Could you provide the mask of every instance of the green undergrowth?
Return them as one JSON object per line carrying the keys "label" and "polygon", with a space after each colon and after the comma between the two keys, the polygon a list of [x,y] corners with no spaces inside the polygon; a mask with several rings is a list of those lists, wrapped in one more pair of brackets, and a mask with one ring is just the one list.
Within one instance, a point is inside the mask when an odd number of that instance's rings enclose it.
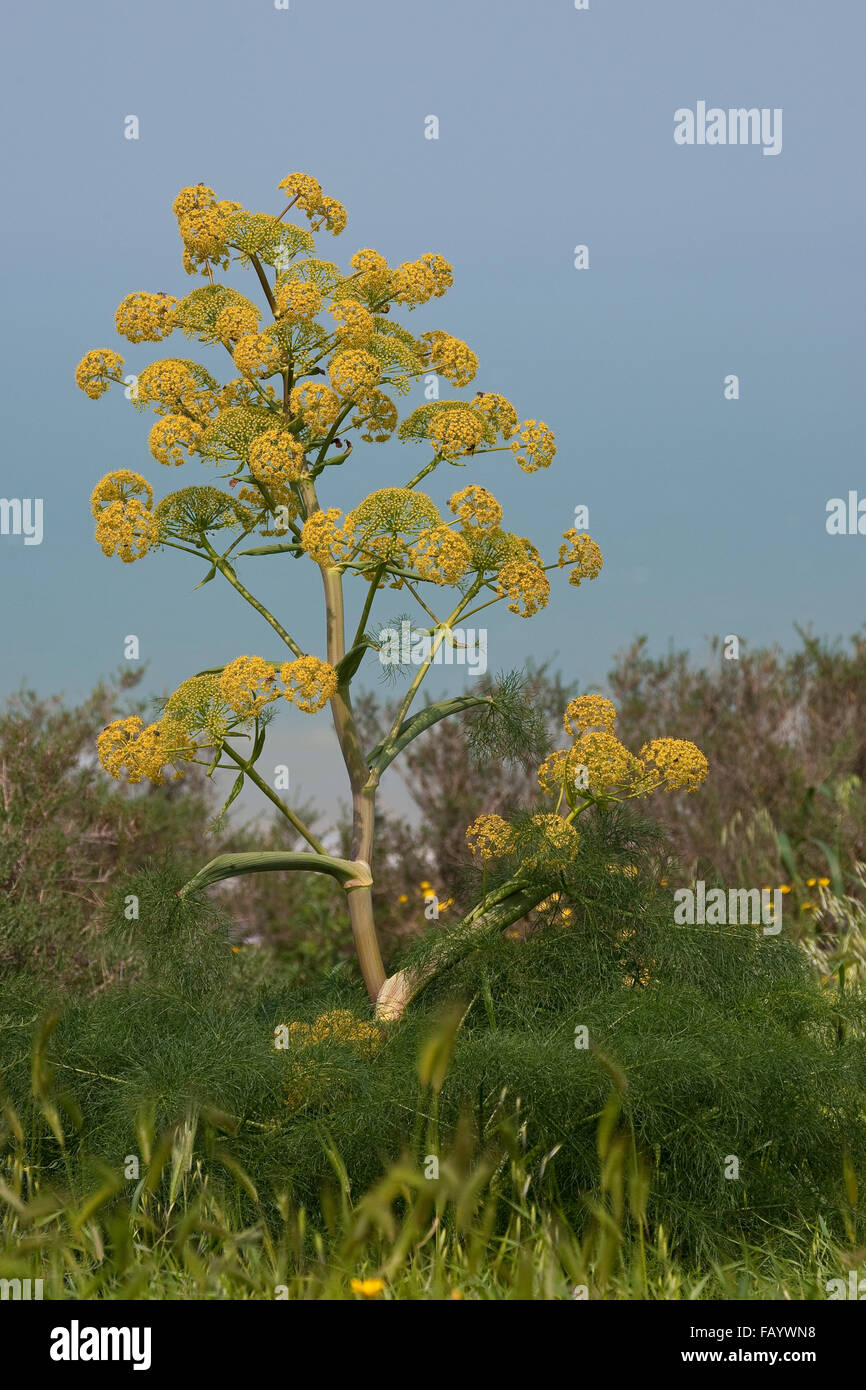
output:
{"label": "green undergrowth", "polygon": [[[796,944],[755,927],[673,927],[669,865],[635,832],[625,857],[587,827],[580,881],[564,872],[542,922],[526,937],[501,935],[476,948],[421,994],[402,1023],[378,1029],[352,967],[339,967],[315,987],[299,988],[267,951],[231,949],[228,919],[205,896],[179,904],[179,877],[164,867],[138,877],[117,896],[115,929],[138,952],[131,978],[84,999],[53,1000],[46,988],[18,979],[0,986],[0,1080],[3,1102],[0,1214],[5,1265],[60,1262],[72,1280],[95,1280],[106,1297],[133,1280],[125,1296],[273,1296],[272,1285],[283,1284],[296,1296],[352,1297],[347,1278],[387,1274],[383,1296],[407,1280],[402,1296],[567,1297],[575,1285],[607,1297],[813,1297],[865,1236],[858,1204],[866,1142],[866,1051],[862,995],[821,979]],[[416,964],[436,948],[437,925],[406,957]],[[130,891],[139,899],[137,921],[123,915]]]}

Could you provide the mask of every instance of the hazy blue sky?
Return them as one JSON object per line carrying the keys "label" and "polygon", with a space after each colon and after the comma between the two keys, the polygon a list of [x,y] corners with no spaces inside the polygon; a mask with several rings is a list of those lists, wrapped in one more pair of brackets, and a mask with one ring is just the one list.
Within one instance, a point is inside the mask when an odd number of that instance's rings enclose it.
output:
{"label": "hazy blue sky", "polygon": [[[368,244],[397,262],[437,249],[455,265],[455,289],[408,319],[413,328],[443,327],[468,341],[482,361],[476,387],[499,391],[555,429],[560,450],[551,470],[527,477],[503,454],[480,462],[472,476],[498,494],[509,524],[550,553],[581,502],[606,559],[601,578],[576,590],[559,577],[548,610],[530,623],[497,609],[488,619],[490,663],[495,670],[553,654],[580,686],[603,682],[613,652],[644,632],[658,651],[671,642],[702,657],[711,634],[737,633],[755,643],[794,643],[794,622],[844,636],[862,626],[865,536],[827,536],[825,502],[866,485],[863,457],[863,61],[866,9],[859,0],[592,0],[584,13],[569,0],[292,0],[286,12],[267,0],[88,0],[19,4],[4,16],[4,170],[3,496],[44,498],[44,543],[1,535],[3,692],[21,683],[78,696],[121,661],[124,635],[139,635],[153,693],[171,690],[191,671],[274,645],[242,603],[215,583],[193,593],[201,574],[191,559],[167,551],[130,566],[103,557],[93,541],[88,493],[105,471],[127,466],[147,473],[158,493],[210,477],[197,462],[171,474],[148,457],[147,422],[117,393],[92,403],[73,384],[74,365],[90,346],[122,349],[130,371],[180,346],[127,346],[114,335],[113,310],[130,290],[190,291],[170,203],[181,186],[200,181],[251,208],[280,211],[276,182],[293,169],[311,172],[349,208],[348,229],[326,249],[341,261]],[[783,151],[775,158],[752,146],[681,147],[673,141],[675,109],[707,105],[783,109]],[[321,653],[319,585],[312,566],[250,560],[243,576],[279,607],[308,649]],[[284,723],[274,745],[309,791],[331,738],[327,717]],[[404,480],[423,457],[410,448],[364,448],[353,459],[352,496]],[[467,474],[452,470],[430,490],[440,503]],[[723,399],[725,374],[740,376],[740,400]],[[589,245],[590,269],[574,270],[575,244]],[[124,117],[139,117],[140,140],[124,139]],[[440,139],[423,138],[427,115],[439,117]]]}

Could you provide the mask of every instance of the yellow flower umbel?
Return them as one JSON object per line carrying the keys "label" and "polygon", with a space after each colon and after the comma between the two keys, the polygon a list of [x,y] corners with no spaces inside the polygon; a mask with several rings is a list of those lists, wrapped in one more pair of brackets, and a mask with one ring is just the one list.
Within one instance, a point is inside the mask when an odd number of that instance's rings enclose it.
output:
{"label": "yellow flower umbel", "polygon": [[[150,509],[154,494],[146,479],[131,470],[119,470],[105,476],[94,489],[91,498],[91,509],[96,521],[95,537],[106,557],[118,554],[125,564],[144,556],[159,537],[159,525]],[[140,501],[141,494],[146,498],[145,502]]]}
{"label": "yellow flower umbel", "polygon": [[533,616],[539,609],[545,607],[549,599],[550,585],[543,568],[535,563],[516,560],[509,560],[501,569],[498,576],[497,589],[500,596],[508,596],[511,601],[507,605],[509,610],[523,617]]}
{"label": "yellow flower umbel", "polygon": [[140,406],[153,405],[158,413],[173,413],[182,408],[194,413],[199,405],[201,389],[189,362],[179,359],[164,359],[151,364],[142,371],[138,378],[138,402]]}
{"label": "yellow flower umbel", "polygon": [[496,813],[486,813],[478,816],[465,831],[467,843],[472,853],[484,861],[503,856],[511,852],[514,844],[514,833],[509,823]]}
{"label": "yellow flower umbel", "polygon": [[214,747],[221,744],[234,720],[234,713],[227,704],[223,692],[220,676],[215,673],[208,673],[188,679],[182,683],[166,702],[163,712],[164,720],[192,737],[204,735],[206,740],[201,747]]}
{"label": "yellow flower umbel", "polygon": [[541,852],[528,854],[525,859],[526,867],[531,868],[546,867],[551,868],[568,862],[577,854],[579,843],[579,834],[574,825],[560,815],[553,813],[538,813],[531,818],[531,826],[542,836]]}
{"label": "yellow flower umbel", "polygon": [[160,341],[170,335],[174,328],[173,309],[178,303],[177,299],[162,292],[153,294],[138,292],[126,296],[116,311],[115,322],[118,333],[133,343]]}
{"label": "yellow flower umbel", "polygon": [[171,414],[158,419],[151,429],[148,442],[151,454],[159,463],[170,466],[178,466],[184,463],[184,448],[188,457],[195,452],[196,443],[202,432],[202,425],[184,415]]}
{"label": "yellow flower umbel", "polygon": [[502,507],[491,493],[479,485],[471,485],[450,496],[447,504],[450,511],[455,514],[464,528],[476,530],[480,532],[495,530],[502,520]]}
{"label": "yellow flower umbel", "polygon": [[378,388],[373,388],[357,399],[358,408],[351,420],[352,426],[359,428],[366,424],[366,429],[361,430],[361,439],[366,442],[383,442],[391,436],[397,424],[398,414],[396,407],[390,398]]}
{"label": "yellow flower umbel", "polygon": [[440,411],[433,415],[427,429],[427,436],[437,453],[445,459],[452,461],[474,451],[484,438],[483,427],[477,416],[470,409],[457,407],[453,409]]}
{"label": "yellow flower umbel", "polygon": [[285,687],[284,697],[304,712],[314,713],[321,709],[335,695],[337,688],[337,673],[329,663],[314,656],[307,655],[282,665],[280,669],[280,678]]}
{"label": "yellow flower umbel", "polygon": [[301,536],[301,546],[318,564],[328,567],[335,565],[341,559],[345,557],[352,542],[352,528],[348,518],[343,518],[342,525],[337,524],[343,515],[339,508],[330,508],[325,511],[321,510],[314,512],[304,523]]}
{"label": "yellow flower umbel", "polygon": [[330,311],[337,323],[336,334],[342,346],[362,349],[367,347],[375,331],[375,325],[372,315],[358,300],[346,299],[336,302],[331,306]]}
{"label": "yellow flower umbel", "polygon": [[438,330],[421,335],[421,341],[429,344],[430,362],[437,372],[458,387],[462,387],[473,381],[478,369],[478,358],[464,342],[444,332]]}
{"label": "yellow flower umbel", "polygon": [[489,422],[493,430],[498,433],[503,440],[507,441],[513,436],[518,424],[518,416],[516,411],[509,401],[501,394],[478,392],[472,403],[474,407],[482,412]]}
{"label": "yellow flower umbel", "polygon": [[395,302],[411,309],[428,301],[436,291],[436,280],[429,264],[424,259],[413,262],[405,262],[393,271],[390,278],[390,296]]}
{"label": "yellow flower umbel", "polygon": [[554,435],[544,423],[529,419],[521,425],[517,438],[511,443],[510,447],[519,466],[528,474],[550,465],[556,453],[556,447]]}
{"label": "yellow flower umbel", "polygon": [[119,354],[108,349],[88,351],[79,363],[75,375],[76,383],[90,399],[97,399],[108,390],[111,382],[123,382],[122,371],[124,360]]}
{"label": "yellow flower umbel", "polygon": [[278,185],[278,189],[284,192],[292,203],[309,217],[313,217],[322,210],[323,198],[323,192],[320,184],[313,176],[299,172],[295,172],[282,179]]}
{"label": "yellow flower umbel", "polygon": [[612,733],[604,729],[589,731],[580,735],[574,742],[572,754],[577,764],[587,769],[588,791],[595,796],[619,793],[631,795],[637,786],[643,771],[641,763]]}
{"label": "yellow flower umbel", "polygon": [[254,718],[269,704],[278,698],[281,692],[277,688],[275,667],[260,657],[244,655],[237,658],[224,668],[220,676],[220,694],[237,718],[244,721]]}
{"label": "yellow flower umbel", "polygon": [[571,805],[601,798],[621,799],[646,796],[658,790],[694,790],[708,775],[708,763],[701,751],[690,741],[662,738],[644,745],[636,757],[615,736],[616,711],[612,703],[601,695],[590,694],[576,697],[567,706],[563,721],[565,730],[573,739],[571,749],[553,751],[537,770],[541,789],[552,795],[565,796]]}
{"label": "yellow flower umbel", "polygon": [[287,483],[299,479],[303,472],[305,459],[303,446],[288,430],[272,429],[258,436],[251,443],[249,457],[250,471],[256,480],[266,485],[273,483]]}
{"label": "yellow flower umbel", "polygon": [[280,365],[280,352],[278,344],[266,333],[246,335],[238,340],[233,353],[233,359],[237,368],[244,376],[255,378],[266,377],[275,373]]}
{"label": "yellow flower umbel", "polygon": [[387,292],[389,273],[387,262],[383,256],[372,248],[362,248],[351,257],[350,264],[355,272],[354,282],[360,291],[372,300]]}
{"label": "yellow flower umbel", "polygon": [[[163,770],[168,764],[189,759],[194,755],[195,746],[180,727],[170,720],[163,720],[145,727],[139,716],[115,720],[97,737],[97,753],[103,768],[117,780],[122,780],[125,772],[127,782],[138,783],[145,777],[157,786],[164,782]],[[183,774],[179,769],[175,774],[176,779]]]}
{"label": "yellow flower umbel", "polygon": [[709,769],[706,757],[692,741],[669,738],[661,738],[647,743],[640,749],[640,757],[645,766],[649,791],[660,789],[671,791],[677,790],[694,791],[707,777]]}
{"label": "yellow flower umbel", "polygon": [[592,729],[598,729],[613,734],[617,717],[615,708],[610,700],[599,695],[591,694],[577,697],[568,703],[563,720],[565,731],[574,738]]}
{"label": "yellow flower umbel", "polygon": [[408,556],[411,567],[423,578],[440,585],[455,585],[465,576],[471,566],[471,552],[463,536],[450,530],[446,524],[422,531],[414,544],[408,548]]}
{"label": "yellow flower umbel", "polygon": [[277,288],[275,296],[278,315],[284,318],[290,323],[297,323],[315,318],[322,308],[322,295],[317,285],[311,281],[286,281]]}
{"label": "yellow flower umbel", "polygon": [[306,382],[293,388],[290,395],[290,408],[293,416],[301,415],[305,426],[309,427],[315,434],[326,434],[338,418],[341,407],[340,399],[324,383]]}
{"label": "yellow flower umbel", "polygon": [[560,547],[558,553],[558,567],[572,566],[568,584],[578,587],[583,579],[595,579],[601,571],[603,564],[602,552],[597,544],[587,534],[578,532],[572,528],[563,533],[563,539],[567,544]]}
{"label": "yellow flower umbel", "polygon": [[331,386],[338,396],[351,399],[359,397],[377,385],[381,376],[381,368],[375,357],[361,349],[351,349],[341,352],[332,358],[329,369]]}
{"label": "yellow flower umbel", "polygon": [[251,302],[244,300],[230,302],[220,311],[215,323],[215,332],[220,341],[228,344],[243,338],[257,335],[261,313]]}
{"label": "yellow flower umbel", "polygon": [[363,1054],[375,1051],[382,1041],[382,1034],[375,1023],[358,1018],[348,1010],[336,1009],[320,1015],[310,1024],[295,1022],[289,1025],[289,1037],[292,1044],[298,1046],[313,1046],[325,1042],[346,1046]]}

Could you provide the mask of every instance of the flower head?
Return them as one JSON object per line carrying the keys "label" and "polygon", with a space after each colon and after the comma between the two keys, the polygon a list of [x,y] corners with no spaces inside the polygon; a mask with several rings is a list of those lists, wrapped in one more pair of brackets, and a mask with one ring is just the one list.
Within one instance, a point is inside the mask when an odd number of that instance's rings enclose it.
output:
{"label": "flower head", "polygon": [[617,716],[615,708],[610,700],[600,695],[583,695],[571,700],[566,708],[563,721],[565,732],[575,738],[591,729],[601,729],[613,734]]}
{"label": "flower head", "polygon": [[498,576],[497,591],[501,597],[509,597],[511,601],[507,605],[509,610],[523,617],[530,617],[547,604],[550,592],[550,584],[542,566],[530,561],[511,560],[502,566]]}
{"label": "flower head", "polygon": [[276,341],[266,333],[254,333],[242,337],[237,341],[233,354],[233,359],[237,368],[245,377],[267,377],[278,370],[280,362],[280,350]]}
{"label": "flower head", "polygon": [[707,778],[709,768],[708,761],[699,748],[691,741],[668,738],[661,738],[649,742],[642,747],[639,754],[653,785],[650,790],[660,785],[664,790],[672,791],[680,789],[692,792]]}
{"label": "flower head", "polygon": [[369,353],[359,349],[350,349],[340,352],[332,358],[329,370],[331,386],[338,396],[350,398],[358,397],[378,384],[381,374],[381,369],[378,361]]}
{"label": "flower head", "polygon": [[477,392],[472,404],[485,415],[493,429],[506,441],[512,437],[518,425],[518,418],[516,410],[504,396],[496,393]]}
{"label": "flower head", "polygon": [[502,507],[491,493],[479,485],[471,485],[452,495],[448,500],[448,509],[456,515],[463,526],[480,531],[489,531],[498,527],[502,519]]}
{"label": "flower head", "polygon": [[464,537],[443,524],[420,532],[414,545],[409,547],[408,556],[410,564],[423,578],[441,585],[458,583],[471,567],[471,551]]}
{"label": "flower head", "polygon": [[148,341],[159,341],[170,335],[174,328],[173,311],[178,302],[176,298],[161,292],[155,294],[136,292],[127,296],[116,310],[115,321],[117,332],[133,343]]}
{"label": "flower head", "polygon": [[301,546],[319,565],[332,566],[345,557],[351,547],[353,536],[353,529],[349,517],[343,518],[342,524],[338,524],[343,515],[339,508],[331,508],[313,512],[304,523],[301,536]]}
{"label": "flower head", "polygon": [[276,685],[276,668],[261,657],[244,655],[237,658],[225,667],[219,677],[220,695],[238,719],[245,721],[256,717],[264,707],[278,698],[280,693]]}
{"label": "flower head", "polygon": [[471,409],[459,406],[452,409],[438,411],[432,415],[427,426],[427,435],[437,452],[445,459],[453,460],[474,451],[484,437],[484,428],[482,423]]}
{"label": "flower head", "polygon": [[322,293],[314,281],[298,280],[288,280],[278,286],[275,296],[278,314],[293,323],[314,319],[322,308]]}
{"label": "flower head", "polygon": [[476,855],[483,861],[509,854],[514,846],[514,832],[509,823],[496,813],[486,813],[478,816],[467,828],[465,832],[467,843],[472,853]]}
{"label": "flower head", "polygon": [[280,669],[280,679],[285,686],[284,697],[303,711],[313,713],[321,709],[335,695],[337,688],[337,673],[332,665],[314,656],[307,655],[282,665]]}
{"label": "flower head", "polygon": [[517,438],[509,445],[518,464],[526,473],[532,473],[551,464],[556,452],[555,438],[551,430],[542,422],[529,419],[521,425]]}
{"label": "flower head", "polygon": [[478,369],[478,359],[464,342],[444,332],[438,330],[421,335],[421,340],[429,345],[431,363],[438,373],[458,387],[462,387],[473,381]]}
{"label": "flower head", "polygon": [[203,426],[185,415],[169,414],[158,419],[151,428],[148,442],[151,454],[159,463],[170,466],[179,466],[185,462],[184,448],[188,457],[194,454],[196,443],[202,432]]}
{"label": "flower head", "polygon": [[558,553],[558,563],[561,568],[567,565],[573,566],[569,579],[569,584],[579,587],[581,579],[595,579],[602,569],[603,559],[600,548],[587,534],[578,532],[572,528],[562,534],[567,545],[560,546]]}
{"label": "flower head", "polygon": [[75,376],[76,384],[92,399],[97,399],[107,391],[112,381],[120,381],[124,360],[119,354],[108,349],[87,352],[77,366]]}
{"label": "flower head", "polygon": [[290,482],[299,478],[304,470],[305,457],[303,446],[290,431],[276,428],[258,435],[251,443],[249,457],[250,471],[256,480],[267,485],[273,482]]}
{"label": "flower head", "polygon": [[355,299],[343,299],[332,304],[329,311],[336,321],[336,334],[339,341],[343,346],[358,348],[366,348],[373,336],[375,328],[373,317],[364,305]]}
{"label": "flower head", "polygon": [[340,400],[330,388],[323,383],[315,382],[305,382],[293,388],[290,394],[290,408],[293,415],[302,414],[303,423],[318,434],[326,434],[338,418],[341,407]]}
{"label": "flower head", "polygon": [[373,388],[358,399],[358,407],[351,421],[353,427],[359,428],[365,426],[361,431],[361,439],[367,442],[383,442],[391,436],[397,423],[398,413],[393,401],[382,391],[377,388]]}

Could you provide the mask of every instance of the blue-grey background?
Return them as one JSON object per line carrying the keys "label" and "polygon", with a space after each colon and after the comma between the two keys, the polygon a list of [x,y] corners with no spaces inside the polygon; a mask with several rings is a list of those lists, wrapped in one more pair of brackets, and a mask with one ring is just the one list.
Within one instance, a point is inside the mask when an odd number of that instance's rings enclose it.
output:
{"label": "blue-grey background", "polygon": [[[269,630],[217,582],[193,593],[200,574],[190,557],[165,551],[129,566],[104,558],[93,542],[88,493],[104,472],[124,466],[146,472],[158,493],[209,477],[200,463],[164,470],[147,453],[148,420],[116,391],[94,403],[74,387],[74,366],[89,347],[121,349],[131,372],[158,356],[187,354],[186,342],[131,347],[115,336],[112,314],[123,295],[142,288],[183,295],[202,281],[184,275],[171,203],[180,186],[200,181],[254,209],[281,211],[277,182],[293,169],[312,173],[349,208],[348,230],[321,250],[344,262],[359,246],[374,246],[395,263],[436,249],[455,265],[455,288],[406,320],[418,331],[439,326],[470,342],[483,364],[473,387],[499,391],[555,429],[560,450],[551,470],[529,477],[498,453],[471,472],[505,504],[506,522],[550,553],[581,502],[606,559],[601,578],[574,590],[560,574],[548,609],[531,622],[488,609],[490,666],[498,670],[550,655],[580,686],[603,683],[613,653],[644,632],[657,652],[672,643],[702,658],[713,633],[793,646],[795,622],[843,636],[861,627],[865,538],[826,535],[825,502],[866,484],[863,461],[863,59],[866,10],[859,0],[591,0],[588,12],[565,0],[292,0],[286,12],[267,0],[52,0],[7,9],[4,23],[3,330],[2,496],[45,498],[44,544],[0,536],[2,686],[81,695],[121,661],[124,635],[139,635],[150,693],[169,692],[189,673],[248,651],[275,651]],[[772,159],[753,147],[682,148],[673,143],[673,111],[705,99],[709,105],[783,108],[783,153]],[[319,579],[310,565],[248,560],[242,577],[273,602],[305,648],[322,654]],[[325,801],[340,788],[327,715],[280,722],[273,760],[290,762],[297,786]],[[347,497],[405,480],[427,457],[409,447],[358,448]],[[439,503],[470,474],[450,469],[430,488]],[[740,376],[741,400],[723,399],[725,374]],[[590,246],[590,269],[573,269],[575,244]],[[140,140],[124,139],[124,116],[140,118]],[[424,139],[424,118],[439,117],[440,139]],[[440,688],[460,685],[457,669],[439,679]]]}

